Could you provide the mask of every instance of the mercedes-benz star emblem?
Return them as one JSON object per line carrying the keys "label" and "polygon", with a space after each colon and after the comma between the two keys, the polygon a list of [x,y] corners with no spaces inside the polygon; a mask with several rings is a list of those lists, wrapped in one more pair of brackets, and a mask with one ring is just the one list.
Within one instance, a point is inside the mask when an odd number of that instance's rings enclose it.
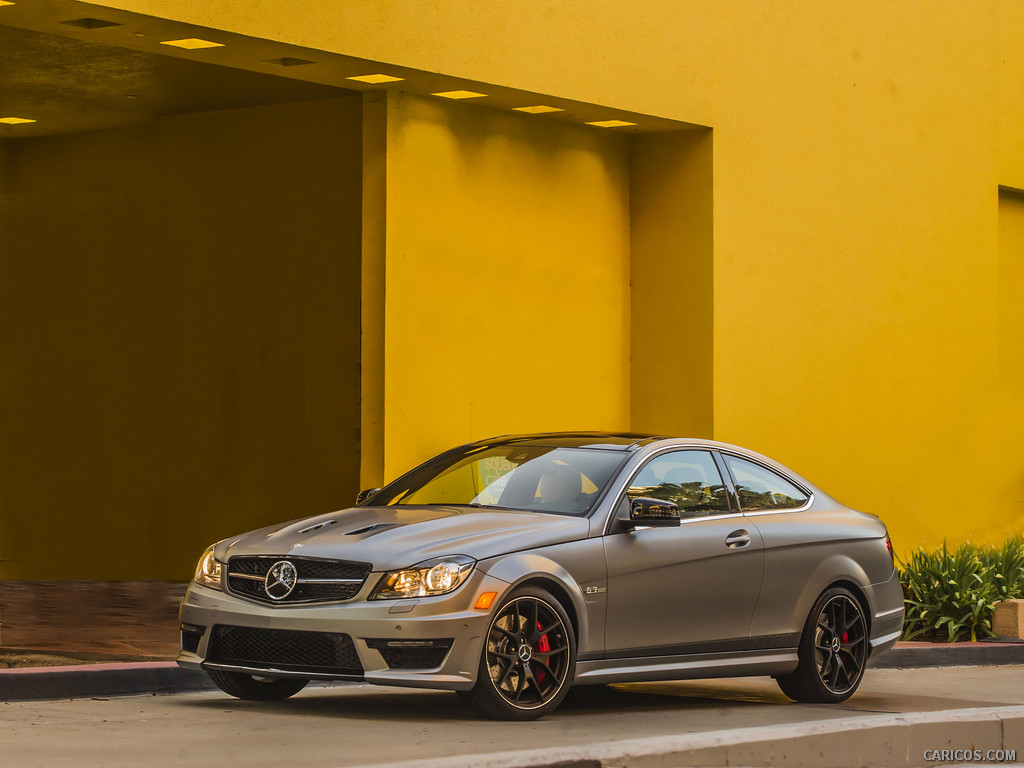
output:
{"label": "mercedes-benz star emblem", "polygon": [[295,566],[289,561],[279,561],[272,566],[266,576],[264,588],[267,595],[274,600],[281,600],[287,597],[295,588],[297,581],[297,572]]}

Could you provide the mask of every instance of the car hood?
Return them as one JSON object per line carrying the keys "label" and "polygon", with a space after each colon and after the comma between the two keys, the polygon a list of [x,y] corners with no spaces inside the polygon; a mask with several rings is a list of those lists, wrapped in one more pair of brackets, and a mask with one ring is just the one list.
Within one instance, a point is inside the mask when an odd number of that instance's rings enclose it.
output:
{"label": "car hood", "polygon": [[494,511],[462,506],[435,506],[360,507],[261,529],[217,544],[215,554],[218,560],[241,555],[288,555],[351,560],[371,563],[375,572],[406,567],[435,557],[460,554],[479,560],[510,552],[562,543],[587,537],[590,520],[523,511]]}

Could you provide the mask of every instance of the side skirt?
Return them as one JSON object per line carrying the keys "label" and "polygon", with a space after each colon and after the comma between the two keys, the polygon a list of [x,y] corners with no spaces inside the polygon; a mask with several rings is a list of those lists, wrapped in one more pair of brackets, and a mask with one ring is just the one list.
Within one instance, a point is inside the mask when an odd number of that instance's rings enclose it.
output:
{"label": "side skirt", "polygon": [[799,662],[796,647],[787,649],[779,649],[679,655],[675,656],[641,657],[577,661],[574,683],[578,685],[611,683],[616,682],[636,682],[767,675],[772,676],[788,674],[794,670]]}

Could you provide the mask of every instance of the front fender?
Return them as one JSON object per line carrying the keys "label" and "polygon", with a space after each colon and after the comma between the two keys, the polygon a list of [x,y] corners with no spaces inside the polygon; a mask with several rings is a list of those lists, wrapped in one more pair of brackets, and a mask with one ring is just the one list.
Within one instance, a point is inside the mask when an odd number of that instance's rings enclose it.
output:
{"label": "front fender", "polygon": [[[535,584],[550,591],[563,605],[575,625],[578,653],[582,654],[592,650],[591,624],[585,598],[578,582],[565,566],[543,554],[526,552],[504,556],[490,564],[485,569],[487,574],[509,584],[508,588],[495,600],[495,608],[499,607],[516,587],[528,583]],[[581,580],[587,583],[598,580],[605,581],[603,554],[596,559],[589,558],[594,570],[600,570],[600,576],[591,579],[585,578],[590,574],[583,574]],[[580,565],[584,569],[586,558]]]}

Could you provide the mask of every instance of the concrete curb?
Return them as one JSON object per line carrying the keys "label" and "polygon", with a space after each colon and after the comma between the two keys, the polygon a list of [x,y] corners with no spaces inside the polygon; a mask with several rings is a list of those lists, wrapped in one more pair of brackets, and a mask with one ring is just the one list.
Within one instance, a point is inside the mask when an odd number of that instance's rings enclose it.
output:
{"label": "concrete curb", "polygon": [[185,692],[214,688],[206,673],[183,669],[174,662],[143,662],[118,664],[91,664],[57,667],[20,668],[0,670],[0,701],[16,701]]}
{"label": "concrete curb", "polygon": [[929,667],[1003,665],[1024,664],[1024,643],[976,643],[935,644],[931,643],[901,643],[880,656],[869,660],[868,668],[910,668]]}
{"label": "concrete curb", "polygon": [[609,742],[557,749],[515,751],[492,754],[479,754],[361,766],[356,768],[626,768],[668,768],[678,766],[772,765],[784,768],[862,766],[901,768],[934,764],[925,758],[926,750],[1008,750],[1014,750],[1024,759],[1024,707],[995,707],[926,713],[877,715],[796,725],[769,726]]}

